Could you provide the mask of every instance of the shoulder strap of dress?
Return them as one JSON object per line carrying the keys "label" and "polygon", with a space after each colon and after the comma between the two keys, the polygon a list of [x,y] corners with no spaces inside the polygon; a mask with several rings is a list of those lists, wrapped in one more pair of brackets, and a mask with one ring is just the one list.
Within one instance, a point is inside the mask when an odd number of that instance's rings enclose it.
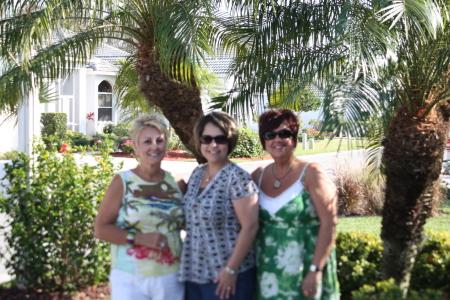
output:
{"label": "shoulder strap of dress", "polygon": [[300,180],[303,185],[304,185],[306,173],[307,166],[308,167],[311,163],[312,162],[308,162],[304,167],[300,176]]}
{"label": "shoulder strap of dress", "polygon": [[259,189],[261,182],[262,178],[265,168],[266,167],[263,167],[259,175],[258,182],[257,181],[258,187]]}

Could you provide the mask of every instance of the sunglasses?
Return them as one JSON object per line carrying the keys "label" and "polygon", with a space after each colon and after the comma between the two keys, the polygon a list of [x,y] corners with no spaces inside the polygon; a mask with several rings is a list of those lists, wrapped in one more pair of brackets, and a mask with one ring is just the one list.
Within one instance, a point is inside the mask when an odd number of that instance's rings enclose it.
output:
{"label": "sunglasses", "polygon": [[287,129],[284,129],[276,132],[274,131],[269,131],[264,133],[263,136],[264,140],[271,140],[275,139],[277,135],[282,139],[289,138],[293,136],[293,132],[291,130]]}
{"label": "sunglasses", "polygon": [[214,140],[216,144],[227,144],[228,142],[228,138],[224,135],[220,135],[213,137],[209,135],[202,135],[201,137],[200,135],[200,140],[201,144],[209,144]]}

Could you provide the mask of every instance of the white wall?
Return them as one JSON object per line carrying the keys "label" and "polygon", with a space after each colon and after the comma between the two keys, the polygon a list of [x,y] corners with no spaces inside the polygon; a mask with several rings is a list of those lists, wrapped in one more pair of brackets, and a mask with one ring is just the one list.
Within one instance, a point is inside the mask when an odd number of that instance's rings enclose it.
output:
{"label": "white wall", "polygon": [[[2,153],[13,150],[18,150],[19,141],[18,130],[18,126],[15,125],[16,119],[15,119],[7,121],[0,126],[0,136],[2,137],[2,141],[0,144],[0,153]],[[4,122],[5,117],[0,115],[0,123]]]}

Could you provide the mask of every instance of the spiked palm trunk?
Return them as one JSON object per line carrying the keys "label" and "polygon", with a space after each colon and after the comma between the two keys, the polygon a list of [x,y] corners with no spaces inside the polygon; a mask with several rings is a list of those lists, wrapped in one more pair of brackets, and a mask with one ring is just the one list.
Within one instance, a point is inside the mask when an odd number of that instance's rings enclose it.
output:
{"label": "spiked palm trunk", "polygon": [[386,198],[383,213],[381,237],[384,243],[382,267],[384,279],[394,278],[406,294],[409,285],[411,272],[417,254],[424,238],[424,232],[423,227],[432,210],[433,193],[435,190],[442,166],[443,155],[447,138],[449,114],[449,103],[431,111],[426,117],[422,117],[423,109],[411,112],[406,108],[402,108],[398,111],[387,132],[383,141],[385,170],[387,178],[386,187]]}
{"label": "spiked palm trunk", "polygon": [[202,103],[201,104],[200,91],[193,80],[191,88],[180,82],[169,79],[161,70],[159,65],[154,57],[155,55],[151,42],[149,43],[141,43],[137,46],[136,55],[136,69],[139,75],[141,90],[148,100],[160,108],[166,118],[167,118],[182,142],[194,155],[198,162],[203,162],[204,160],[201,155],[196,149],[193,137],[193,129],[197,120],[203,116]]}

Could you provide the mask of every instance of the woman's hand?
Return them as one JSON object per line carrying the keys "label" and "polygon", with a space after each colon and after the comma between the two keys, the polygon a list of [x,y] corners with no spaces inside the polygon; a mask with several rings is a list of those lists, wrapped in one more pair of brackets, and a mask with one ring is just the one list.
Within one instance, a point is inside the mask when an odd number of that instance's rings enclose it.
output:
{"label": "woman's hand", "polygon": [[317,294],[319,286],[319,284],[322,280],[322,272],[318,271],[319,272],[309,272],[303,280],[302,285],[302,291],[304,296],[308,298],[313,299]]}
{"label": "woman's hand", "polygon": [[216,291],[216,295],[220,297],[220,299],[228,299],[230,296],[235,294],[237,276],[237,272],[235,275],[232,275],[227,271],[223,268],[215,279],[214,283],[218,284]]}
{"label": "woman's hand", "polygon": [[141,245],[157,249],[162,249],[168,246],[168,243],[167,238],[165,235],[158,232],[152,232],[150,233],[136,233],[135,238],[135,244],[137,245]]}

